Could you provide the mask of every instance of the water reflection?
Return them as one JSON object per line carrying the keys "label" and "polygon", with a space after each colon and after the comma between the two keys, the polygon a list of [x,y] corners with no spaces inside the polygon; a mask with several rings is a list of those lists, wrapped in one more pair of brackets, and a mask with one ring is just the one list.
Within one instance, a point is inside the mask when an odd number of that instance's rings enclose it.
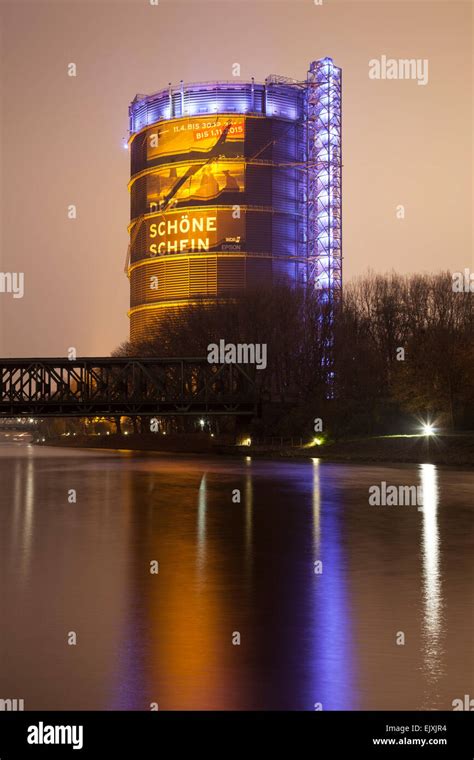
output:
{"label": "water reflection", "polygon": [[443,672],[442,662],[443,612],[443,604],[440,561],[440,540],[438,522],[438,476],[436,466],[429,464],[421,464],[420,469],[420,475],[423,497],[423,505],[420,509],[422,516],[422,529],[421,544],[423,571],[423,666],[427,680],[427,692],[425,698],[428,704],[433,697],[432,691]]}
{"label": "water reflection", "polygon": [[313,617],[314,625],[312,633],[314,645],[313,652],[313,689],[315,709],[332,710],[354,710],[355,696],[353,673],[354,644],[351,615],[348,599],[348,563],[342,538],[344,513],[336,485],[318,460],[313,460],[313,493],[312,497],[314,553],[315,560],[322,560],[322,574],[314,574]]}
{"label": "water reflection", "polygon": [[18,572],[22,585],[27,581],[31,560],[31,551],[33,535],[34,502],[35,490],[35,473],[32,455],[32,446],[24,447],[24,454],[26,454],[26,465],[25,459],[16,461],[14,469],[13,506],[13,518],[10,533],[10,546],[11,556],[14,556],[18,566]]}
{"label": "water reflection", "polygon": [[314,555],[316,559],[319,553],[320,533],[320,493],[319,470],[320,460],[316,458],[312,459],[313,469],[312,505],[313,513],[313,533]]}
{"label": "water reflection", "polygon": [[251,581],[253,561],[253,488],[252,477],[251,460],[249,457],[245,474],[245,490],[244,494],[245,512],[245,565],[247,582],[250,583]]}
{"label": "water reflection", "polygon": [[207,494],[206,473],[204,473],[201,479],[198,494],[197,527],[197,549],[196,553],[198,577],[201,579],[205,567],[206,553],[206,513],[207,507],[206,498]]}
{"label": "water reflection", "polygon": [[[9,612],[2,620],[0,632],[8,654],[1,675],[4,692],[25,696],[28,709],[148,709],[152,701],[162,709],[312,709],[320,702],[323,709],[433,709],[450,704],[454,695],[468,693],[471,673],[466,663],[471,631],[463,606],[470,591],[468,518],[474,474],[464,473],[465,490],[458,491],[454,476],[427,464],[410,470],[335,466],[316,460],[302,463],[147,457],[12,449],[0,455],[1,504],[0,515],[0,593]],[[367,484],[384,480],[404,483],[418,471],[424,495],[424,510],[376,511],[367,505]],[[64,631],[78,630],[80,645],[76,653],[64,646]],[[446,653],[448,618],[456,632],[455,654]],[[408,646],[394,650],[393,630],[406,629]],[[67,503],[68,488],[77,488],[77,504]],[[149,573],[152,560],[159,561],[159,575]],[[232,633],[241,633],[241,646],[232,646]],[[314,561],[322,561],[322,574],[314,573]],[[236,489],[240,490],[240,503],[231,499]],[[27,637],[35,630],[35,648]],[[449,511],[442,507],[449,493]],[[451,557],[451,575],[445,575]]]}

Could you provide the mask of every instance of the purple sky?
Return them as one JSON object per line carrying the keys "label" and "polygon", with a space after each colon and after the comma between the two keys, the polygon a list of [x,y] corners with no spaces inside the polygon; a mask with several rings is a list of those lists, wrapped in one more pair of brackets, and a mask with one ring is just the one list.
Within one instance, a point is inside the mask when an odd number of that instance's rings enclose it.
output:
{"label": "purple sky", "polygon": [[[343,69],[343,149],[344,275],[346,280],[369,269],[405,272],[474,269],[472,238],[472,4],[468,2],[369,2],[326,0],[319,7],[311,0],[264,1],[224,0],[217,2],[162,0],[154,7],[146,0],[95,2],[68,0],[61,2],[0,2],[1,42],[1,272],[25,272],[25,294],[21,300],[0,292],[0,356],[63,356],[72,345],[79,355],[106,355],[128,336],[128,281],[123,272],[127,243],[129,161],[122,144],[128,128],[128,104],[137,92],[154,92],[170,82],[232,79],[232,64],[241,63],[241,78],[263,80],[270,72],[305,79],[308,61],[328,55]],[[370,80],[368,60],[384,56],[397,59],[428,59],[429,82],[425,87],[412,80]],[[76,204],[78,219],[67,219],[67,206]],[[77,78],[66,75],[69,62],[77,64]],[[397,219],[397,205],[405,206],[405,219]]]}

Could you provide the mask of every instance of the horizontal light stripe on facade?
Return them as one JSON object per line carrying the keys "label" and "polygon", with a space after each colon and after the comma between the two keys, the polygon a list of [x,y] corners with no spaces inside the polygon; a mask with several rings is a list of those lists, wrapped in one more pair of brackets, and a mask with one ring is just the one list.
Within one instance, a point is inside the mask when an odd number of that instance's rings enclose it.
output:
{"label": "horizontal light stripe on facade", "polygon": [[141,267],[146,266],[152,263],[164,260],[179,260],[185,258],[193,259],[212,258],[226,258],[231,257],[248,259],[251,258],[264,258],[302,263],[306,263],[306,258],[302,256],[276,256],[270,252],[249,252],[243,251],[239,252],[229,251],[230,252],[192,253],[184,253],[168,254],[142,259],[129,266],[128,271],[130,273],[134,270]]}
{"label": "horizontal light stripe on facade", "polygon": [[[179,315],[186,309],[198,306],[203,307],[212,307],[215,303],[215,299],[199,299],[201,300],[182,302],[168,302],[161,304],[146,305],[139,307],[132,308],[127,312],[130,319],[130,324],[131,340],[138,340],[148,337],[147,333],[148,329],[154,327],[156,322],[163,318],[171,318],[172,321],[179,319]],[[235,302],[235,299],[221,299],[227,303]]]}
{"label": "horizontal light stripe on facade", "polygon": [[[212,116],[216,118],[229,119],[239,116],[245,117],[247,119],[266,119],[267,117],[263,114],[259,114],[239,113],[234,111],[232,112],[224,112],[200,113],[189,116],[190,119],[195,118],[199,118],[205,116]],[[131,134],[128,141],[129,147],[136,138],[145,132],[159,126],[164,120],[168,124],[172,125],[175,122],[182,121],[183,117],[179,116],[172,119],[164,119],[162,118],[145,126],[138,131]]]}
{"label": "horizontal light stripe on facade", "polygon": [[[148,304],[132,307],[128,310],[127,315],[132,316],[143,311],[150,311],[173,307],[184,307],[202,305],[215,305],[215,299],[196,299],[198,300],[174,301],[169,301],[157,304]],[[237,299],[226,299],[230,302]]]}

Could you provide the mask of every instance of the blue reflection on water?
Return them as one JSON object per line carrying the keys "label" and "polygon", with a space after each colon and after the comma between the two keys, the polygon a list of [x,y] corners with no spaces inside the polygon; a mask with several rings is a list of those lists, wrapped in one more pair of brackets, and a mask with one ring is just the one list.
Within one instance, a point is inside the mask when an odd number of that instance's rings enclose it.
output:
{"label": "blue reflection on water", "polygon": [[352,635],[351,615],[347,585],[347,564],[342,541],[342,506],[338,498],[337,485],[328,472],[329,466],[320,465],[319,460],[313,460],[313,517],[314,559],[322,561],[322,574],[314,574],[313,595],[313,656],[312,671],[314,704],[320,703],[323,710],[343,710],[356,709],[356,698],[354,690],[354,643]]}

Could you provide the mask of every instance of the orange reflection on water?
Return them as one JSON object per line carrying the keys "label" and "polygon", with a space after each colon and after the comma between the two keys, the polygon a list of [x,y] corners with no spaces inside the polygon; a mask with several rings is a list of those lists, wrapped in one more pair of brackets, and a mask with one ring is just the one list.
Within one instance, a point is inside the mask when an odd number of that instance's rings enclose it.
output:
{"label": "orange reflection on water", "polygon": [[[232,646],[232,633],[226,621],[232,618],[232,600],[225,595],[226,581],[226,557],[221,548],[208,537],[208,491],[207,474],[201,478],[195,511],[176,509],[175,520],[181,525],[178,532],[174,524],[172,537],[165,537],[165,542],[161,544],[158,589],[150,593],[150,614],[148,624],[150,628],[150,684],[158,687],[156,698],[160,709],[234,709],[239,707],[239,678],[223,678],[222,674],[235,663],[240,647]],[[169,550],[170,556],[169,572],[166,555]],[[239,629],[237,612],[235,630]]]}

